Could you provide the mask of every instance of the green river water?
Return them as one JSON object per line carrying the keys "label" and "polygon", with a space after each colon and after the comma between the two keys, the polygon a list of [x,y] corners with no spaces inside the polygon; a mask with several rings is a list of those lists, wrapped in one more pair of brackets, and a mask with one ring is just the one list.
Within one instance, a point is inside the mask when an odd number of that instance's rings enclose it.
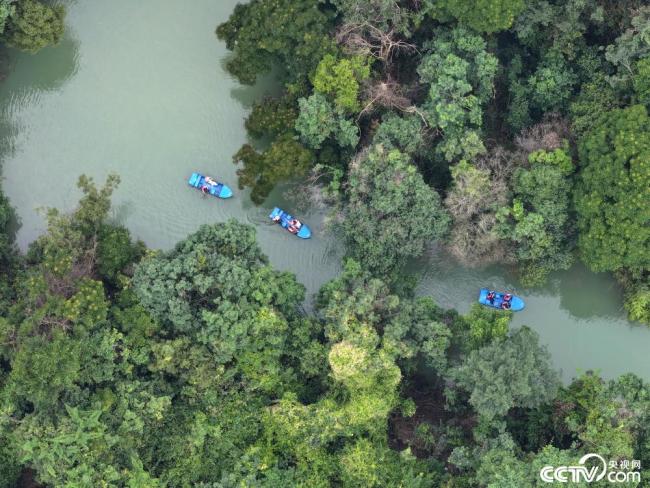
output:
{"label": "green river water", "polygon": [[[276,267],[294,272],[311,293],[339,272],[341,252],[334,236],[322,234],[323,210],[300,213],[315,231],[315,238],[305,243],[269,224],[266,216],[275,203],[292,211],[292,204],[275,191],[263,207],[255,207],[243,191],[229,201],[206,200],[186,186],[185,179],[194,170],[205,171],[236,188],[235,168],[231,156],[246,140],[243,120],[253,100],[271,85],[268,80],[255,87],[240,87],[222,68],[227,49],[214,36],[215,25],[227,19],[237,0],[111,0],[67,1],[67,35],[61,44],[33,56],[12,51],[12,72],[0,86],[0,155],[4,189],[18,211],[22,224],[17,237],[23,250],[45,227],[37,208],[47,206],[72,209],[80,196],[74,183],[82,172],[102,181],[109,172],[118,172],[123,181],[114,198],[114,216],[151,247],[168,248],[203,224],[234,218],[256,226],[260,245]],[[504,269],[473,270],[462,267],[441,252],[433,251],[412,266],[421,278],[419,293],[431,295],[439,304],[466,312],[482,286],[516,289],[526,300],[527,310],[516,315],[513,325],[527,324],[537,330],[566,381],[580,371],[597,368],[606,378],[632,371],[650,380],[650,329],[625,320],[620,290],[609,276],[592,274],[580,266],[556,275],[544,290],[523,290]]]}

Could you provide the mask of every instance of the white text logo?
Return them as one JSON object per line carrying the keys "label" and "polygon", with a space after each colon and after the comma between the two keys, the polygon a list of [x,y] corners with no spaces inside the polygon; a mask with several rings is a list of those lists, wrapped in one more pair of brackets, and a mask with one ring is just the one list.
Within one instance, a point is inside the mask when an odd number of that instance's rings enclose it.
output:
{"label": "white text logo", "polygon": [[[640,470],[640,461],[636,460],[632,461],[626,460],[620,462],[616,461],[610,461],[608,470],[608,464],[603,457],[597,454],[591,453],[583,456],[579,461],[579,465],[575,466],[558,466],[560,467],[546,466],[540,470],[540,478],[545,482],[552,483],[556,482],[563,483],[572,482],[576,483],[581,482],[593,482],[602,480],[606,477],[609,482],[616,483],[640,482],[641,478]],[[593,461],[586,465],[588,460]]]}

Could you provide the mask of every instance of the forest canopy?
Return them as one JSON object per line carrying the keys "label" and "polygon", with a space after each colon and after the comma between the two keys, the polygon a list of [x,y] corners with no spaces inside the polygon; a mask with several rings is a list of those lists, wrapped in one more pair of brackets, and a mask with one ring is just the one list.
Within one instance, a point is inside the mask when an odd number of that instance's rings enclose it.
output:
{"label": "forest canopy", "polygon": [[[268,24],[290,11],[282,2],[256,0],[238,6],[233,16],[216,31],[233,52],[230,71],[237,77],[246,51],[264,36],[263,48],[253,51],[266,61],[255,64],[255,77],[275,65],[283,91],[256,104],[246,123],[251,137],[269,142],[264,150],[246,145],[236,154],[241,187],[251,187],[254,202],[261,203],[277,183],[291,179],[304,182],[312,204],[329,204],[331,229],[346,236],[347,254],[390,282],[406,260],[418,257],[433,246],[446,248],[456,259],[473,267],[496,263],[513,267],[526,287],[544,286],[553,272],[568,269],[578,258],[594,271],[612,271],[624,288],[630,318],[650,324],[649,168],[644,150],[650,87],[650,8],[638,0],[624,2],[520,0],[443,1],[404,2],[396,0],[299,0],[290,7],[299,21],[286,29],[247,29],[263,16]],[[318,26],[298,42],[287,43],[287,36],[318,18]],[[295,67],[307,49],[311,57]]]}
{"label": "forest canopy", "polygon": [[[642,481],[625,485],[644,487],[650,475],[650,384],[632,373],[609,379],[587,370],[564,384],[544,343],[531,326],[511,324],[512,313],[475,304],[465,313],[440,307],[435,296],[417,296],[417,279],[404,273],[407,264],[436,248],[470,267],[497,263],[512,268],[529,289],[547,284],[552,274],[580,260],[596,272],[612,272],[623,286],[629,317],[650,325],[650,142],[650,8],[640,1],[576,0],[253,0],[239,5],[215,33],[232,53],[224,66],[239,82],[250,85],[268,73],[278,78],[279,93],[255,101],[245,123],[251,139],[234,154],[241,188],[251,188],[251,201],[261,205],[276,185],[291,180],[308,196],[306,204],[327,206],[329,228],[346,246],[340,273],[310,298],[292,273],[275,269],[259,245],[254,227],[234,220],[203,225],[167,250],[149,249],[112,218],[111,199],[121,180],[112,173],[102,185],[82,174],[77,183],[82,195],[74,211],[44,210],[47,230],[22,253],[15,246],[16,213],[0,191],[0,487],[299,487],[522,488],[543,486],[538,472],[545,466],[574,466],[586,453],[597,453],[612,463],[634,462]],[[33,0],[0,0],[0,28],[3,43],[31,52],[60,41],[63,34],[63,8]]]}

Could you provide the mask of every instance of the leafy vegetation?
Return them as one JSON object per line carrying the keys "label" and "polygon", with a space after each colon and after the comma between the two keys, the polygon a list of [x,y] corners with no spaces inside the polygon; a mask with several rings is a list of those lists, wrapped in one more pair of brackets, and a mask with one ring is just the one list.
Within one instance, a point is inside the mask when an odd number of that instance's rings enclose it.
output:
{"label": "leafy vegetation", "polygon": [[[567,269],[577,256],[595,271],[613,272],[624,288],[629,317],[650,324],[650,226],[648,8],[636,1],[534,0],[429,1],[363,0],[254,0],[238,6],[216,33],[233,53],[225,67],[244,84],[273,71],[283,85],[280,95],[255,102],[245,125],[258,144],[245,144],[235,155],[241,187],[249,187],[254,203],[261,203],[277,183],[310,175],[331,203],[331,226],[346,242],[346,255],[340,275],[320,288],[310,309],[304,310],[305,289],[292,274],[274,269],[257,244],[253,227],[233,221],[202,226],[167,252],[150,250],[109,219],[112,194],[120,181],[114,174],[99,188],[91,178],[80,176],[81,201],[73,212],[46,211],[47,231],[21,255],[14,246],[15,216],[8,200],[0,193],[0,488],[17,486],[19,477],[47,486],[165,487],[169,486],[540,487],[539,470],[545,466],[575,465],[584,454],[594,452],[609,460],[641,460],[642,480],[650,476],[650,385],[630,373],[608,381],[589,371],[563,386],[544,345],[528,326],[511,328],[511,314],[475,305],[466,315],[440,308],[432,297],[415,296],[416,280],[403,275],[405,265],[434,245],[445,246],[466,265],[507,264],[516,267],[527,286],[543,285],[553,271]],[[4,41],[32,52],[60,40],[63,11],[32,0],[0,1],[0,24]]]}
{"label": "leafy vegetation", "polygon": [[0,6],[0,19],[4,19],[0,25],[4,25],[4,29],[0,29],[2,33],[2,40],[8,45],[34,54],[45,47],[58,44],[64,33],[64,18],[65,10],[61,5],[49,6],[37,0],[18,0],[14,2],[3,2]]}
{"label": "leafy vegetation", "polygon": [[[15,297],[0,320],[0,421],[2,486],[12,486],[23,470],[30,467],[37,482],[57,486],[181,486],[213,483],[308,486],[482,486],[486,480],[532,480],[546,463],[573,460],[585,452],[598,451],[609,457],[647,458],[650,386],[631,374],[608,383],[589,373],[563,388],[535,334],[526,327],[508,332],[509,315],[476,306],[466,317],[438,308],[431,298],[415,298],[403,285],[400,292],[355,261],[348,260],[340,277],[322,286],[311,315],[300,310],[305,290],[290,273],[274,271],[257,245],[253,228],[234,222],[203,226],[168,252],[142,251],[125,230],[109,223],[110,197],[119,180],[112,175],[101,189],[85,176],[78,181],[84,195],[73,214],[48,211],[48,232],[33,243],[12,286]],[[434,416],[429,409],[434,398],[444,403]]]}
{"label": "leafy vegetation", "polygon": [[[612,2],[519,0],[468,2],[419,2],[407,5],[390,0],[339,1],[314,3],[308,11],[306,1],[293,8],[322,20],[320,28],[310,30],[309,39],[329,38],[320,51],[300,68],[279,76],[286,88],[282,97],[264,102],[269,128],[260,128],[261,104],[253,110],[248,123],[252,136],[270,138],[269,149],[275,157],[243,147],[235,160],[244,162],[239,184],[253,187],[253,200],[259,204],[278,181],[313,176],[323,189],[309,194],[334,200],[333,226],[347,237],[348,253],[377,275],[390,281],[406,259],[421,255],[432,241],[443,241],[454,256],[472,266],[499,263],[515,265],[525,286],[543,285],[552,272],[569,268],[577,255],[595,271],[614,271],[625,288],[630,315],[647,323],[648,243],[648,167],[642,163],[648,100],[648,7],[633,1],[617,7]],[[247,29],[233,29],[279,9],[279,2],[259,0],[237,10],[219,30],[236,56],[250,38]],[[442,211],[435,195],[429,204],[425,187],[442,196],[446,212]],[[288,55],[302,44],[296,41],[278,56]],[[254,52],[272,63],[265,47]]]}
{"label": "leafy vegetation", "polygon": [[438,194],[424,183],[415,166],[409,163],[408,156],[395,149],[387,150],[380,146],[374,146],[367,155],[362,155],[351,165],[342,226],[346,238],[349,242],[352,255],[371,270],[380,273],[386,273],[404,264],[407,258],[419,256],[428,242],[444,235],[450,220],[442,206]]}

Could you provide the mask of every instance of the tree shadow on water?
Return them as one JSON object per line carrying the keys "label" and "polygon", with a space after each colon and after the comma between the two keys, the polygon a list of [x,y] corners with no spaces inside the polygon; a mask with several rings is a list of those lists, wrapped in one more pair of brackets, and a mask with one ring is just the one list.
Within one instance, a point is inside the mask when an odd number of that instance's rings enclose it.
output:
{"label": "tree shadow on water", "polygon": [[47,47],[35,54],[25,53],[15,49],[3,47],[0,49],[9,60],[8,76],[0,89],[4,99],[8,93],[18,90],[22,92],[31,92],[35,90],[44,91],[50,91],[59,89],[71,78],[77,73],[79,62],[79,42],[68,34],[64,38],[58,45]]}
{"label": "tree shadow on water", "polygon": [[34,104],[43,92],[55,91],[59,89],[74,76],[78,69],[79,42],[67,32],[65,37],[58,45],[45,48],[36,54],[25,53],[15,49],[0,45],[0,177],[2,173],[4,162],[15,153],[17,140],[26,128],[19,122],[20,118],[15,116],[24,108]]}
{"label": "tree shadow on water", "polygon": [[560,274],[559,281],[560,307],[574,317],[582,319],[600,318],[624,318],[622,289],[609,273],[593,273],[582,264],[578,263],[569,270]]}
{"label": "tree shadow on water", "polygon": [[[258,77],[255,85],[244,85],[240,84],[235,80],[236,86],[230,90],[230,96],[241,104],[245,109],[251,109],[255,102],[265,97],[272,97],[280,95],[282,91],[282,85],[279,79],[280,69],[272,69],[271,71]],[[225,72],[225,61],[221,61],[222,68]]]}

